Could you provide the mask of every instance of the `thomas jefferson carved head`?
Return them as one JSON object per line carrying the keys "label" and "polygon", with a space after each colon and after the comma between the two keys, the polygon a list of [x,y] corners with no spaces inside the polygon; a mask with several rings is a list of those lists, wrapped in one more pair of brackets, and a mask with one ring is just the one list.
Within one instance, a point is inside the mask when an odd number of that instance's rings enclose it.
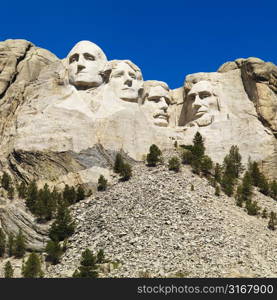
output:
{"label": "thomas jefferson carved head", "polygon": [[109,83],[112,88],[117,96],[121,99],[125,101],[132,102],[137,102],[139,98],[142,91],[142,87],[143,83],[141,70],[134,64],[128,60],[119,61],[121,60],[114,60],[109,62],[109,67],[111,70],[110,76]]}
{"label": "thomas jefferson carved head", "polygon": [[145,112],[152,123],[153,122],[155,126],[168,127],[168,122],[169,116],[167,112],[168,107],[171,101],[167,84],[161,81],[145,81],[144,84],[143,109],[144,107]]}
{"label": "thomas jefferson carved head", "polygon": [[68,55],[67,60],[69,75],[69,82],[73,85],[78,89],[86,89],[99,86],[104,82],[103,76],[107,62],[107,59],[103,51],[95,44],[89,41],[81,41],[75,45]]}

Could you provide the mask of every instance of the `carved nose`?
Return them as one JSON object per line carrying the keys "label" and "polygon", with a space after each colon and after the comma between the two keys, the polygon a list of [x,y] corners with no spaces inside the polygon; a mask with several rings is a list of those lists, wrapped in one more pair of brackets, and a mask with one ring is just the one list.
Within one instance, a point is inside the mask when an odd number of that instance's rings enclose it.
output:
{"label": "carved nose", "polygon": [[168,108],[168,104],[166,102],[164,97],[161,97],[159,103],[160,109],[164,111],[165,112],[166,112]]}
{"label": "carved nose", "polygon": [[81,71],[86,67],[80,64],[78,64],[77,69],[77,73],[81,72]]}
{"label": "carved nose", "polygon": [[195,101],[193,102],[193,106],[195,109],[199,109],[202,105],[201,100],[198,95],[195,97]]}
{"label": "carved nose", "polygon": [[133,86],[132,85],[132,81],[128,79],[125,81],[125,85],[127,85],[129,87]]}

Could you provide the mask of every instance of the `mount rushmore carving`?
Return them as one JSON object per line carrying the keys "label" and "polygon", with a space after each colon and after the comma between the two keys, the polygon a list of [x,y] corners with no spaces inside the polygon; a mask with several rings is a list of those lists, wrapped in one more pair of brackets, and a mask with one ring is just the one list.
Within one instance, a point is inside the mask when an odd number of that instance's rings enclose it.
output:
{"label": "mount rushmore carving", "polygon": [[142,160],[151,144],[157,144],[161,149],[172,148],[176,140],[180,146],[190,144],[195,133],[199,131],[204,138],[207,152],[215,162],[221,162],[232,145],[238,145],[245,164],[249,158],[258,161],[263,171],[270,177],[277,178],[277,150],[276,133],[277,111],[277,66],[255,58],[241,59],[226,63],[213,73],[197,73],[186,76],[184,86],[171,91],[165,82],[150,80],[144,81],[142,70],[129,60],[108,60],[103,50],[90,41],[81,41],[74,46],[66,58],[61,60],[49,51],[35,47],[32,43],[22,40],[8,40],[0,43],[0,83],[1,117],[0,121],[1,137],[1,164],[17,178],[27,182],[33,178],[64,183],[94,183],[101,173],[109,177],[109,169],[116,154],[119,150],[131,159]]}

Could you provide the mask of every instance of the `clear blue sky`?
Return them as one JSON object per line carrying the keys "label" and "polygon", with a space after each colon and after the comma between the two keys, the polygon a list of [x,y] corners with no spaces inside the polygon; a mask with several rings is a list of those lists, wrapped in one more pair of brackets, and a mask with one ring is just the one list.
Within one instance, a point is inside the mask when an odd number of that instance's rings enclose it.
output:
{"label": "clear blue sky", "polygon": [[109,1],[96,1],[92,0],[72,1],[49,0],[43,1],[7,1],[1,1],[0,8],[1,13],[0,22],[0,40],[11,38],[19,38],[26,39],[41,47],[48,49],[59,57],[64,58],[75,43],[81,40],[89,40],[99,45],[104,51],[109,59],[130,59],[141,68],[145,80],[154,79],[167,82],[172,89],[181,86],[187,74],[198,72],[214,72],[224,62],[241,57],[255,56],[267,61],[271,61],[277,64],[277,1],[270,0],[256,1],[252,0],[212,1],[193,0],[187,1],[167,0],[153,1],[149,0]]}

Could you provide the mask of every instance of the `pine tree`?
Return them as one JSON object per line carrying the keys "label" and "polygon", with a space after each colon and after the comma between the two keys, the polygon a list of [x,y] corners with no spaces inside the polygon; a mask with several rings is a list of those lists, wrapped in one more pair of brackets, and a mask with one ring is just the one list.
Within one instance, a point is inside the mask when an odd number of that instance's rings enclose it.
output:
{"label": "pine tree", "polygon": [[27,194],[27,188],[25,182],[22,181],[18,187],[17,188],[19,198],[24,199],[26,198]]}
{"label": "pine tree", "polygon": [[248,168],[250,174],[252,179],[253,185],[257,187],[258,186],[259,186],[261,179],[261,173],[259,169],[258,164],[255,160],[252,164],[250,161]]}
{"label": "pine tree", "polygon": [[260,192],[264,194],[265,195],[269,195],[270,189],[268,181],[264,175],[265,174],[261,174],[259,185],[258,187],[259,187]]}
{"label": "pine tree", "polygon": [[74,186],[70,187],[66,184],[64,189],[63,192],[63,198],[64,202],[68,204],[69,205],[71,205],[75,203],[77,198],[77,196]]}
{"label": "pine tree", "polygon": [[19,258],[23,257],[26,251],[25,237],[23,235],[21,230],[19,230],[19,232],[17,236],[16,237],[14,245],[14,254],[16,258]]}
{"label": "pine tree", "polygon": [[4,233],[1,227],[0,230],[0,257],[3,257],[5,253],[6,247],[6,238]]}
{"label": "pine tree", "polygon": [[28,185],[27,192],[26,201],[26,205],[33,214],[35,213],[36,207],[36,203],[38,199],[38,190],[37,185],[35,181],[33,181]]}
{"label": "pine tree", "polygon": [[161,158],[162,153],[160,149],[154,144],[152,144],[149,149],[149,153],[147,155],[147,160],[148,166],[150,166],[155,167],[160,160]]}
{"label": "pine tree", "polygon": [[132,175],[132,170],[130,164],[126,163],[124,163],[122,168],[120,172],[121,178],[122,181],[126,181],[130,179]]}
{"label": "pine tree", "polygon": [[41,262],[39,257],[36,253],[32,252],[29,257],[25,264],[23,262],[22,269],[22,274],[24,278],[41,278],[44,276],[41,267]]}
{"label": "pine tree", "polygon": [[264,208],[262,214],[262,218],[267,218],[268,216],[266,208]]}
{"label": "pine tree", "polygon": [[192,161],[194,156],[193,155],[191,151],[187,149],[183,150],[181,157],[182,159],[182,163],[185,164],[191,164]]}
{"label": "pine tree", "polygon": [[216,185],[215,190],[215,194],[216,196],[220,196],[220,189],[219,185]]}
{"label": "pine tree", "polygon": [[119,153],[118,152],[115,159],[114,168],[114,172],[116,173],[120,173],[123,165],[123,159],[121,154]]}
{"label": "pine tree", "polygon": [[7,246],[8,250],[8,254],[10,257],[14,255],[14,236],[11,232],[8,236],[8,244]]}
{"label": "pine tree", "polygon": [[270,217],[268,224],[268,228],[271,230],[275,230],[275,226],[277,222],[276,213],[275,213],[272,211],[271,210]]}
{"label": "pine tree", "polygon": [[10,262],[9,260],[8,263],[7,261],[4,267],[4,277],[7,278],[13,278],[14,271]]}
{"label": "pine tree", "polygon": [[99,179],[98,180],[98,188],[97,186],[98,191],[105,191],[107,188],[107,181],[103,175],[100,175]]}
{"label": "pine tree", "polygon": [[200,159],[204,156],[205,150],[204,141],[202,135],[198,132],[197,132],[194,137],[193,140],[192,154],[194,155],[195,159]]}
{"label": "pine tree", "polygon": [[191,184],[191,191],[194,191],[195,189],[193,184]]}
{"label": "pine tree", "polygon": [[53,264],[58,264],[63,253],[63,251],[58,241],[49,240],[46,246],[46,248],[45,250],[47,254],[47,258],[45,258]]}
{"label": "pine tree", "polygon": [[246,172],[245,173],[242,181],[241,192],[241,196],[243,201],[251,200],[252,196],[253,187],[252,184],[252,179],[248,171]]}
{"label": "pine tree", "polygon": [[177,156],[173,156],[169,161],[168,164],[169,170],[172,170],[176,172],[179,172],[180,168],[180,161],[178,157]]}
{"label": "pine tree", "polygon": [[100,249],[97,254],[96,261],[97,264],[100,264],[105,263],[106,259],[105,261],[105,257],[104,250],[102,249]]}
{"label": "pine tree", "polygon": [[243,202],[244,200],[242,194],[242,185],[239,185],[237,188],[236,197],[235,195],[236,201],[236,205],[240,207],[243,207]]}
{"label": "pine tree", "polygon": [[216,182],[220,183],[221,181],[222,173],[222,169],[219,163],[216,163],[214,173],[214,177],[216,181]]}
{"label": "pine tree", "polygon": [[53,223],[50,229],[49,233],[49,237],[54,241],[56,240],[61,241],[70,236],[73,234],[75,227],[74,223],[71,218],[70,213],[66,205],[59,205],[56,219]]}
{"label": "pine tree", "polygon": [[234,179],[227,174],[225,172],[222,178],[221,183],[222,190],[227,196],[231,197],[233,195],[234,183]]}
{"label": "pine tree", "polygon": [[85,193],[84,189],[80,184],[77,189],[76,201],[78,202],[85,199]]}
{"label": "pine tree", "polygon": [[276,180],[273,180],[270,184],[270,195],[273,199],[277,200],[277,184]]}
{"label": "pine tree", "polygon": [[78,278],[97,278],[98,276],[97,268],[96,263],[96,259],[93,254],[89,249],[86,249],[82,254],[82,256],[80,266],[78,271],[76,270],[73,275],[73,277]]}
{"label": "pine tree", "polygon": [[246,205],[245,207],[247,211],[248,215],[257,215],[260,209],[261,208],[257,205],[257,201],[246,200],[248,201],[246,201]]}
{"label": "pine tree", "polygon": [[6,172],[4,172],[1,179],[1,184],[4,189],[8,191],[9,188],[11,184],[11,179],[10,175]]}
{"label": "pine tree", "polygon": [[213,167],[213,162],[211,158],[209,156],[205,155],[204,155],[201,160],[200,168],[203,173],[205,176],[208,175]]}
{"label": "pine tree", "polygon": [[224,171],[228,176],[229,177],[234,179],[239,178],[239,175],[243,168],[241,161],[241,156],[239,152],[239,148],[238,147],[233,145],[230,149],[229,154],[225,156],[223,164]]}

